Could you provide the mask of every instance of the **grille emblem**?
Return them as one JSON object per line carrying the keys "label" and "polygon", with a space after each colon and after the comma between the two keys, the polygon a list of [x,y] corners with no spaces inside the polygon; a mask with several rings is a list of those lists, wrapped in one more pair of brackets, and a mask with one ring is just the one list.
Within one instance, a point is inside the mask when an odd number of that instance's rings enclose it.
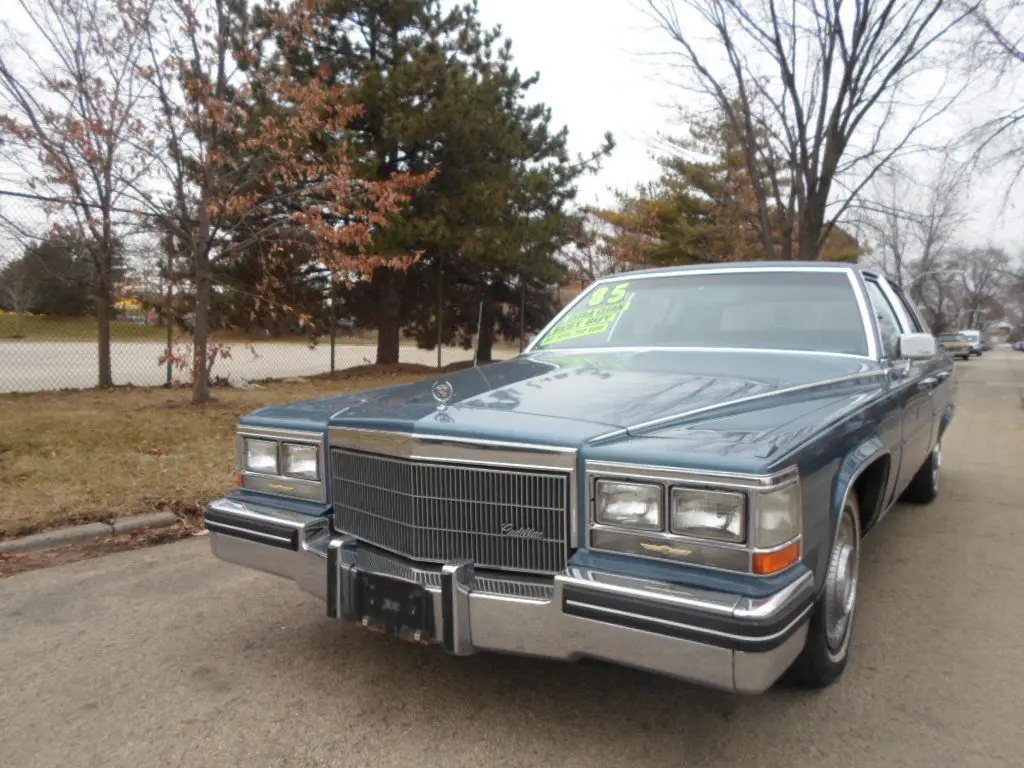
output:
{"label": "grille emblem", "polygon": [[533,528],[525,527],[517,527],[512,523],[504,523],[500,528],[502,535],[511,537],[535,539],[543,539],[544,535],[542,531]]}

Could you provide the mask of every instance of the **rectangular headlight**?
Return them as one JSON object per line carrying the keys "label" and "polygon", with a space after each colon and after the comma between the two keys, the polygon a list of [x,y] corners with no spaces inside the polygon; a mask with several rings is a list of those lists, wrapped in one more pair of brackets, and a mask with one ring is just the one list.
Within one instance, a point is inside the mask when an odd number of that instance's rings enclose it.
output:
{"label": "rectangular headlight", "polygon": [[282,452],[283,474],[287,476],[311,480],[319,480],[319,473],[318,448],[312,445],[304,445],[288,443],[283,443]]}
{"label": "rectangular headlight", "polygon": [[741,543],[745,536],[745,498],[742,493],[715,491],[677,487],[671,490],[670,532],[679,535]]}
{"label": "rectangular headlight", "polygon": [[596,483],[595,495],[596,509],[596,521],[601,524],[646,530],[663,530],[662,501],[662,487],[658,485],[601,480]]}
{"label": "rectangular headlight", "polygon": [[273,441],[245,438],[244,443],[244,469],[257,473],[277,475],[278,471],[277,443]]}
{"label": "rectangular headlight", "polygon": [[801,493],[799,483],[794,483],[778,490],[762,493],[759,500],[760,506],[758,524],[754,544],[760,548],[770,548],[778,546],[796,537],[801,532]]}

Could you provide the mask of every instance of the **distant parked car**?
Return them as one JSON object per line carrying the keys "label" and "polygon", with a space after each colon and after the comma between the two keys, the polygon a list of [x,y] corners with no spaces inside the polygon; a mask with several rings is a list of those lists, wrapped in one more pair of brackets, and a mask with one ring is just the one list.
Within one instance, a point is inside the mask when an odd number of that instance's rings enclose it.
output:
{"label": "distant parked car", "polygon": [[971,353],[980,357],[984,349],[984,342],[980,330],[963,329],[957,332],[965,336],[971,345]]}
{"label": "distant parked car", "polygon": [[1017,351],[1024,352],[1024,341],[1019,341],[1013,344],[1013,348]]}
{"label": "distant parked car", "polygon": [[962,333],[941,334],[936,338],[939,344],[950,356],[964,360],[969,360],[973,352],[972,346],[970,340]]}

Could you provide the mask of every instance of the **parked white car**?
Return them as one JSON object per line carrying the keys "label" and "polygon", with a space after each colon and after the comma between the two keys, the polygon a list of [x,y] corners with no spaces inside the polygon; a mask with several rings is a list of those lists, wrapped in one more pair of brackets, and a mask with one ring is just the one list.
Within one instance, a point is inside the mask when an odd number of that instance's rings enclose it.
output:
{"label": "parked white car", "polygon": [[957,333],[966,337],[970,341],[972,348],[972,354],[976,355],[980,357],[983,352],[983,346],[984,340],[980,331],[976,330],[964,329],[957,332]]}

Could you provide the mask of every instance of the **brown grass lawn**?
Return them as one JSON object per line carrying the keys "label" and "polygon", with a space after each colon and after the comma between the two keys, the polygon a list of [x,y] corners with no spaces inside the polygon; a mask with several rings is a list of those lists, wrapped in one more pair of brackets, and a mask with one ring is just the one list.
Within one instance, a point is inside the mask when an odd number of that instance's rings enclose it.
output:
{"label": "brown grass lawn", "polygon": [[254,391],[215,389],[216,402],[200,409],[190,405],[188,390],[140,389],[101,390],[23,395],[0,395],[0,539],[70,523],[103,520],[162,507],[192,509],[233,488],[235,476],[233,432],[240,416],[259,407],[304,400],[336,393],[399,384],[437,373],[409,365],[388,369],[340,373],[335,379],[322,378],[296,383],[274,382]]}

